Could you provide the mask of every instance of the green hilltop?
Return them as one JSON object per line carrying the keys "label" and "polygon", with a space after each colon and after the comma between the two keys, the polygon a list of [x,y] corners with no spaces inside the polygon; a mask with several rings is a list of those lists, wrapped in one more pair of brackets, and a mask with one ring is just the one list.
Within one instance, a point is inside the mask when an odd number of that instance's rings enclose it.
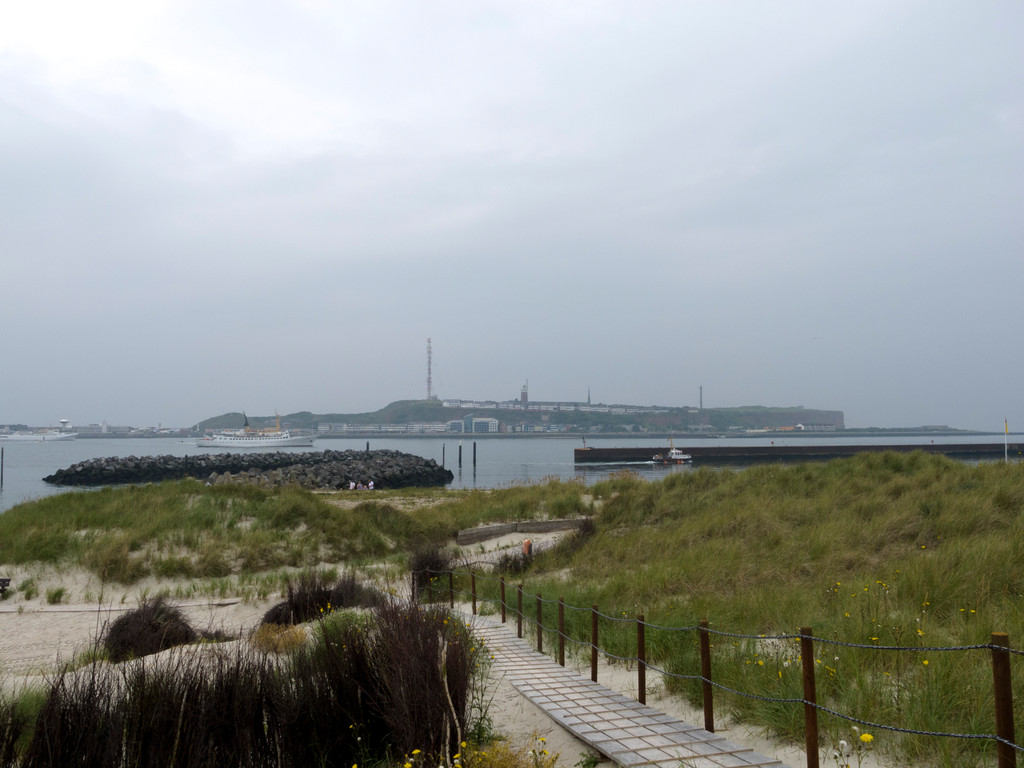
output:
{"label": "green hilltop", "polygon": [[[315,414],[307,410],[280,416],[282,426],[293,429],[315,430],[318,423],[391,424],[446,422],[472,415],[481,418],[495,418],[504,425],[515,426],[561,425],[569,432],[600,432],[617,433],[640,432],[700,432],[723,433],[733,430],[776,429],[804,425],[836,430],[845,429],[843,411],[792,407],[747,406],[724,408],[711,408],[610,405],[607,411],[554,410],[525,410],[505,408],[467,407],[444,407],[440,400],[400,400],[373,412]],[[243,424],[243,413],[228,413],[199,422],[198,430],[238,428]],[[277,421],[275,416],[250,416],[249,423],[254,428],[273,427]],[[641,412],[613,412],[627,409]]]}

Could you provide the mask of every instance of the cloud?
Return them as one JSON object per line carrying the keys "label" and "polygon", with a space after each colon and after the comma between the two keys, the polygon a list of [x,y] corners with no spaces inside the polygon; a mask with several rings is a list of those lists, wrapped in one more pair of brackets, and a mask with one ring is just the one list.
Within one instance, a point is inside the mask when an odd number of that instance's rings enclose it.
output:
{"label": "cloud", "polygon": [[[188,424],[222,410],[366,411],[425,391],[424,341],[434,338],[436,392],[453,397],[514,397],[527,377],[538,399],[582,398],[588,385],[605,401],[692,405],[703,383],[706,404],[803,405],[846,410],[848,425],[941,423],[980,427],[1018,406],[1012,384],[1024,370],[1012,330],[1021,283],[1022,107],[1019,46],[1024,14],[1005,5],[963,11],[951,3],[865,3],[851,6],[678,3],[411,3],[395,0],[368,5],[352,3],[41,3],[4,10],[0,21],[0,229],[4,234],[2,321],[25,329],[10,340],[0,421],[47,421],[56,409],[81,421]],[[71,380],[40,385],[36,374],[56,357],[79,373]]]}

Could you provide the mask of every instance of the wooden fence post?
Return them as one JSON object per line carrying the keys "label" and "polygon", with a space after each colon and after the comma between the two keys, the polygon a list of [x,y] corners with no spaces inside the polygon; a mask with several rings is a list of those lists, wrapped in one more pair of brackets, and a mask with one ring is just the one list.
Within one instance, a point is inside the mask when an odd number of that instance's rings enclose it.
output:
{"label": "wooden fence post", "polygon": [[1015,742],[1014,732],[1013,701],[1008,633],[994,632],[991,636],[994,687],[996,735],[1001,739],[997,744],[998,768],[1016,768],[1016,751],[1012,746]]}
{"label": "wooden fence post", "polygon": [[646,654],[645,631],[645,622],[644,615],[640,614],[637,618],[637,655],[638,665],[637,669],[638,677],[638,701],[642,704],[646,704]]}
{"label": "wooden fence post", "polygon": [[592,607],[591,636],[591,678],[593,682],[598,682],[598,607],[595,603]]}
{"label": "wooden fence post", "polygon": [[470,571],[470,576],[471,583],[472,605],[472,615],[477,615],[477,600],[476,583],[475,572]]}
{"label": "wooden fence post", "polygon": [[714,733],[714,700],[713,695],[711,657],[710,649],[709,622],[706,618],[699,621],[699,637],[704,717],[704,730]]}
{"label": "wooden fence post", "polygon": [[536,597],[537,635],[537,650],[539,653],[543,653],[543,643],[542,636],[543,631],[542,618],[542,601],[541,594],[537,592]]}
{"label": "wooden fence post", "polygon": [[523,636],[522,626],[523,614],[523,585],[519,584],[517,587],[517,637],[521,639]]}
{"label": "wooden fence post", "polygon": [[803,672],[803,681],[805,720],[805,747],[807,764],[807,768],[819,768],[818,726],[816,698],[814,648],[812,629],[808,627],[800,627],[801,641],[801,653]]}
{"label": "wooden fence post", "polygon": [[565,635],[564,612],[564,601],[562,597],[559,597],[558,606],[558,621],[559,663],[563,668],[565,665]]}
{"label": "wooden fence post", "polygon": [[504,576],[500,577],[500,593],[501,615],[501,622],[502,624],[506,623],[506,586]]}

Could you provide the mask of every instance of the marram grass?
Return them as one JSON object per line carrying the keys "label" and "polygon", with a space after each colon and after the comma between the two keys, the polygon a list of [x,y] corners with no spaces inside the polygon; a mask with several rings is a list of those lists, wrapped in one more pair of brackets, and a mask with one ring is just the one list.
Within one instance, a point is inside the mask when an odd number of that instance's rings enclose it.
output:
{"label": "marram grass", "polygon": [[[756,635],[792,635],[805,625],[814,631],[819,694],[828,706],[853,717],[903,728],[968,734],[994,732],[989,651],[923,652],[920,647],[985,644],[994,630],[1008,632],[1014,648],[1024,646],[1024,466],[993,463],[972,466],[930,454],[866,454],[825,464],[763,465],[740,471],[696,469],[650,483],[625,473],[592,486],[556,481],[484,492],[402,491],[401,496],[421,495],[424,505],[410,509],[383,492],[347,510],[305,491],[203,486],[192,481],[49,497],[0,514],[0,563],[79,563],[116,582],[153,574],[182,575],[218,584],[229,577],[252,584],[256,573],[327,563],[401,562],[419,546],[449,542],[457,530],[486,522],[593,514],[597,532],[576,545],[538,554],[523,580],[529,618],[535,616],[533,594],[585,608],[595,603],[610,617],[631,618],[640,613],[659,626],[692,627],[706,617],[715,631]],[[727,687],[776,698],[799,696],[799,648],[795,640],[739,640],[714,635],[714,680]],[[917,764],[963,766],[992,762],[993,742],[912,736],[876,730],[871,749]],[[803,723],[795,708],[718,692],[716,707],[799,742]],[[696,633],[648,630],[649,654],[658,666],[696,675]],[[602,620],[602,645],[620,656],[633,653],[633,625]],[[850,723],[822,716],[823,744],[850,738]],[[576,637],[589,637],[589,615],[569,611]],[[480,598],[497,599],[497,582],[479,577]],[[672,686],[690,699],[700,695],[696,684],[683,681]],[[1015,668],[1015,701],[1024,704],[1024,676]],[[546,605],[544,623],[555,624],[554,605]],[[871,650],[885,644],[908,649],[896,652]]]}
{"label": "marram grass", "polygon": [[[530,573],[510,579],[509,602],[515,605],[514,583],[524,582],[526,618],[536,617],[534,594],[586,609],[596,603],[604,615],[622,619],[644,614],[648,624],[692,628],[705,617],[713,630],[732,634],[786,636],[810,626],[816,638],[815,662],[820,702],[849,716],[905,729],[964,734],[994,734],[991,656],[988,650],[925,652],[918,648],[987,644],[993,631],[1008,632],[1013,646],[1024,647],[1024,466],[993,463],[972,466],[935,455],[865,454],[824,464],[764,465],[737,472],[700,469],[650,483],[625,474],[595,485],[597,534],[568,557],[555,550],[538,556]],[[728,688],[770,698],[801,697],[799,640],[735,640],[724,634],[712,636],[715,681]],[[873,733],[872,749],[921,765],[966,766],[991,762],[996,747],[992,741],[923,737],[883,731]],[[717,707],[785,738],[802,741],[802,708],[717,692]],[[647,629],[647,644],[652,663],[685,675],[699,675],[696,631],[670,632]],[[611,653],[628,657],[635,653],[635,626],[601,619],[601,645]],[[823,746],[849,737],[850,722],[822,715]],[[571,634],[582,642],[590,639],[590,614],[566,611]],[[672,688],[699,702],[699,682],[673,681]],[[498,592],[493,581],[478,579],[478,588],[493,600]],[[1016,702],[1024,704],[1024,676],[1014,673]],[[544,624],[556,625],[556,606],[544,606]],[[876,651],[875,646],[899,646],[907,651]]]}
{"label": "marram grass", "polygon": [[[70,492],[15,506],[0,516],[0,564],[18,565],[36,563],[85,567],[105,582],[131,584],[145,577],[215,579],[281,569],[313,567],[323,562],[365,563],[403,557],[413,548],[446,542],[459,530],[485,522],[583,515],[587,510],[581,485],[551,480],[539,485],[515,486],[497,491],[448,492],[434,489],[373,492],[354,505],[332,505],[331,498],[349,502],[351,494],[317,494],[295,488],[262,489],[241,485],[208,486],[193,479],[152,485],[106,488],[90,492]],[[413,493],[424,502],[410,511],[391,501],[396,498],[406,499]]]}

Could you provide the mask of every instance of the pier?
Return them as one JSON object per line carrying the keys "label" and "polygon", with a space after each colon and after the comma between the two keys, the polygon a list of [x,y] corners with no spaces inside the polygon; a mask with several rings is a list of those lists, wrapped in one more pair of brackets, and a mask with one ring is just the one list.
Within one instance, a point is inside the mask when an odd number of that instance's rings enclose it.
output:
{"label": "pier", "polygon": [[[908,453],[916,451],[943,455],[962,460],[991,460],[1004,458],[1004,452],[1016,460],[1024,459],[1024,444],[1014,443],[1006,446],[1002,443],[974,444],[929,443],[896,445],[878,444],[852,445],[754,445],[746,446],[704,445],[676,446],[692,457],[695,464],[741,464],[780,461],[823,461],[851,456],[866,452],[887,452]],[[574,463],[579,464],[624,464],[652,462],[656,454],[665,454],[665,446],[611,448],[591,447],[574,449]]]}

